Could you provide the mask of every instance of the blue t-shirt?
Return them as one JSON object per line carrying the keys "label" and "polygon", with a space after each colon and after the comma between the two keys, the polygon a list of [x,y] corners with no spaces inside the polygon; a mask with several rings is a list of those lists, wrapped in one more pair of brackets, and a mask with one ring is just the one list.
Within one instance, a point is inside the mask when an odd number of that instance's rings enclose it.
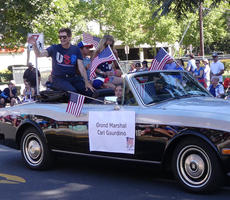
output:
{"label": "blue t-shirt", "polygon": [[175,67],[177,67],[175,62],[171,62],[173,63],[167,64],[164,66],[164,70],[177,70],[177,68]]}
{"label": "blue t-shirt", "polygon": [[203,74],[201,78],[198,78],[198,80],[203,80],[205,75],[204,73],[204,69],[205,68],[201,67],[198,69],[196,68],[194,72],[195,75],[198,76],[199,76],[202,70],[203,70]]}
{"label": "blue t-shirt", "polygon": [[76,74],[76,64],[78,59],[83,59],[80,50],[77,46],[72,45],[67,49],[63,48],[61,44],[57,44],[59,45],[52,45],[46,49],[48,52],[48,54],[51,58],[52,56],[52,75],[59,76],[66,75],[64,74],[72,75]]}
{"label": "blue t-shirt", "polygon": [[[9,88],[5,88],[1,94],[1,98],[2,96],[4,99],[8,99],[6,98],[10,97],[10,89]],[[14,88],[12,89],[12,93],[14,96],[15,98],[17,95],[17,90],[18,89]]]}

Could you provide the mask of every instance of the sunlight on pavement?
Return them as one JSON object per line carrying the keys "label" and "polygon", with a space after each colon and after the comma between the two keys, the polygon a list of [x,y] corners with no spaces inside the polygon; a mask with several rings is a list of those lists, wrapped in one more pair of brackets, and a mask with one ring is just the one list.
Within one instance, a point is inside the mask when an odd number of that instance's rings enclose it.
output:
{"label": "sunlight on pavement", "polygon": [[32,200],[49,199],[57,199],[66,197],[71,194],[69,193],[78,192],[89,189],[92,186],[83,184],[75,183],[70,183],[63,186],[63,187],[51,190],[40,191],[34,192],[34,191],[30,193],[26,193],[26,195],[33,196]]}
{"label": "sunlight on pavement", "polygon": [[7,174],[0,173],[0,184],[15,184],[26,183],[26,180],[21,177]]}

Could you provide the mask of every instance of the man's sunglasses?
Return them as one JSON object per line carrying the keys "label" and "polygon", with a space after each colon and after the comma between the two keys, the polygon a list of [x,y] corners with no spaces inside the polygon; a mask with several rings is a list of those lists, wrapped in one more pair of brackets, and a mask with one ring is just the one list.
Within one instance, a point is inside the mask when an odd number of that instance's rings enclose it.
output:
{"label": "man's sunglasses", "polygon": [[59,36],[59,39],[63,39],[61,38],[65,39],[68,37],[66,36]]}

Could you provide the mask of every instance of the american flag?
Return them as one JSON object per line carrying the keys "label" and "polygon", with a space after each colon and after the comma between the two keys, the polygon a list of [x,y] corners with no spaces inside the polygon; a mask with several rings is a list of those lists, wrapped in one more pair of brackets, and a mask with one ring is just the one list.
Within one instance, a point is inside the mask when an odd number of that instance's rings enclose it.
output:
{"label": "american flag", "polygon": [[128,137],[126,137],[127,147],[128,150],[133,150],[134,146],[134,138]]}
{"label": "american flag", "polygon": [[171,60],[172,58],[167,52],[164,48],[161,48],[158,52],[156,56],[153,60],[151,64],[151,66],[149,70],[149,71],[153,71],[162,70],[164,67],[167,61]]}
{"label": "american flag", "polygon": [[116,60],[116,58],[113,53],[109,45],[108,47],[103,50],[98,56],[94,58],[91,64],[90,73],[90,80],[94,80],[93,79],[96,75],[95,71],[98,66],[102,63],[110,61],[112,61]]}
{"label": "american flag", "polygon": [[81,112],[83,105],[85,97],[85,96],[75,93],[71,93],[70,100],[67,107],[66,112],[72,114],[76,116],[78,116],[82,113]]}
{"label": "american flag", "polygon": [[151,97],[154,97],[155,93],[155,90],[153,82],[149,82],[145,83],[141,83],[136,86],[137,90],[141,97],[142,98],[146,98],[146,94],[147,95]]}
{"label": "american flag", "polygon": [[83,42],[84,42],[88,44],[93,44],[95,48],[97,48],[101,39],[97,37],[93,36],[90,34],[83,32]]}

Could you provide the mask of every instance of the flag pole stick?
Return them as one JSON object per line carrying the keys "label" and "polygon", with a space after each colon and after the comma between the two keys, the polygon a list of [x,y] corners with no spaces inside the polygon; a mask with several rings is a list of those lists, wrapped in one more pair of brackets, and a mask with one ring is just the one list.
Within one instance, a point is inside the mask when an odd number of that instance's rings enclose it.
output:
{"label": "flag pole stick", "polygon": [[125,74],[121,66],[120,67],[120,63],[118,61],[111,48],[109,44],[108,46],[112,53],[119,67],[122,72],[122,74]]}
{"label": "flag pole stick", "polygon": [[[91,97],[80,94],[81,95],[87,98],[98,101],[99,102],[104,103],[104,101],[96,99],[96,98]],[[74,94],[78,94],[80,93],[76,93],[71,91],[66,91],[69,93]]]}
{"label": "flag pole stick", "polygon": [[[80,94],[81,95],[92,100],[94,100],[104,104],[106,102],[111,103],[110,101],[104,101],[91,97],[84,95]],[[69,93],[74,94],[79,94],[71,91],[70,91],[66,91]],[[113,103],[115,102],[112,102],[112,104]]]}
{"label": "flag pole stick", "polygon": [[39,87],[38,74],[38,59],[36,55],[35,54],[35,59],[36,73],[36,94],[39,95]]}

